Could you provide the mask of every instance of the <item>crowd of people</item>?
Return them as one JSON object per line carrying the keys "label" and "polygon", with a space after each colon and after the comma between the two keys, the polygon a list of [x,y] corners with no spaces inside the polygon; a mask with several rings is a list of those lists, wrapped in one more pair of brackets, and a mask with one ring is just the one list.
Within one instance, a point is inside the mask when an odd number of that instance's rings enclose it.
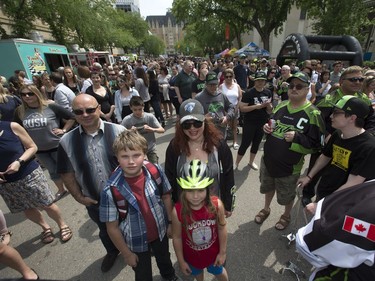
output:
{"label": "crowd of people", "polygon": [[[52,73],[26,78],[23,71],[18,71],[0,84],[0,194],[12,213],[21,212],[42,228],[41,243],[49,244],[56,238],[40,210],[44,210],[58,225],[62,243],[69,242],[75,230],[69,227],[56,203],[69,193],[79,203],[85,206],[89,217],[98,227],[100,240],[106,251],[101,266],[102,272],[109,272],[119,255],[133,268],[136,280],[152,280],[151,253],[155,256],[161,276],[166,280],[180,280],[172,266],[168,242],[171,237],[181,272],[202,281],[205,268],[219,280],[229,280],[225,266],[227,237],[226,220],[233,215],[236,189],[235,174],[244,172],[240,163],[250,146],[249,168],[259,172],[260,193],[264,195],[264,207],[255,215],[254,223],[261,224],[270,217],[273,197],[285,209],[275,224],[275,230],[285,230],[290,224],[297,186],[304,189],[303,203],[311,214],[319,213],[320,200],[331,198],[342,191],[375,178],[372,168],[375,160],[375,122],[374,107],[375,71],[355,66],[346,66],[338,60],[332,64],[332,71],[318,60],[307,60],[298,65],[293,61],[279,67],[274,59],[250,60],[243,53],[236,60],[212,60],[199,58],[175,58],[128,62],[120,61],[113,65],[93,63],[92,67],[62,67]],[[0,261],[20,272],[26,280],[36,280],[38,276],[9,245],[11,234],[0,211]],[[174,125],[174,135],[165,153],[165,167],[160,166],[156,148],[158,144],[155,134],[164,134],[167,122]],[[375,269],[368,263],[360,263],[361,271],[370,280],[375,278]],[[46,168],[58,191],[54,196],[41,166]],[[264,145],[260,163],[254,163],[263,139]],[[305,155],[311,155],[306,174],[303,170]],[[234,162],[231,149],[238,151]],[[306,254],[309,248],[301,247]],[[242,126],[242,138],[238,135]]]}

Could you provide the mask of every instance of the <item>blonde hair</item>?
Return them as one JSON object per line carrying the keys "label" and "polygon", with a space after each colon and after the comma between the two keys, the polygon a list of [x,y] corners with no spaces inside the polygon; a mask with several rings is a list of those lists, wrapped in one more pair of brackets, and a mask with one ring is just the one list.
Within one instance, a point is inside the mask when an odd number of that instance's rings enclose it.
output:
{"label": "blonde hair", "polygon": [[148,146],[146,139],[136,131],[130,130],[125,130],[115,138],[113,145],[113,150],[115,154],[117,154],[121,151],[128,150],[140,150],[145,154],[147,154]]}
{"label": "blonde hair", "polygon": [[345,69],[342,73],[340,77],[340,80],[344,79],[345,77],[346,79],[346,75],[354,73],[359,73],[360,71],[361,75],[363,71],[362,67],[355,65],[353,66],[351,66]]}
{"label": "blonde hair", "polygon": [[[39,90],[35,85],[22,85],[19,91],[21,94],[23,89],[27,89],[33,93],[34,93],[38,100],[38,111],[40,112],[48,105],[48,101],[46,100],[45,99],[42,94]],[[22,104],[18,107],[17,108],[15,114],[22,120],[24,116],[26,111],[29,107],[26,102],[23,101],[23,98],[22,100]]]}
{"label": "blonde hair", "polygon": [[8,96],[10,96],[10,95],[7,89],[0,84],[0,103],[4,103],[8,102]]}

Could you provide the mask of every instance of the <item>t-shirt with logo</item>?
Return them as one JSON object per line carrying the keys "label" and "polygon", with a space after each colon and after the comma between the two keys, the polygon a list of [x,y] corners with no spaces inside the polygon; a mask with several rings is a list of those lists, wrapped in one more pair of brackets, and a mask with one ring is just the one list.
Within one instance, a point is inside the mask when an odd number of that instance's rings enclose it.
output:
{"label": "t-shirt with logo", "polygon": [[[264,89],[260,92],[255,89],[256,88],[251,88],[243,94],[241,101],[242,102],[250,106],[255,105],[262,104],[268,101],[272,98],[272,94],[268,89]],[[255,122],[259,124],[264,124],[267,120],[269,116],[269,115],[266,108],[262,108],[262,109],[253,110],[249,112],[245,112],[244,115],[244,121]]]}
{"label": "t-shirt with logo", "polygon": [[[323,138],[325,130],[323,121],[320,115],[320,111],[309,102],[297,108],[292,108],[289,101],[284,101],[275,108],[271,116],[276,122],[276,126],[272,133],[268,134],[264,147],[264,159],[266,167],[271,176],[277,178],[300,174],[302,168],[304,163],[304,156],[313,153],[318,152],[323,143]],[[296,131],[295,136],[292,142],[285,142],[284,134],[289,131]]]}
{"label": "t-shirt with logo", "polygon": [[324,155],[332,159],[329,165],[323,169],[322,177],[317,189],[318,198],[320,199],[332,193],[345,183],[347,181],[349,174],[363,176],[366,180],[374,179],[375,177],[374,169],[375,165],[375,137],[367,132],[351,138],[343,139],[340,131],[336,131],[332,136],[323,150]]}

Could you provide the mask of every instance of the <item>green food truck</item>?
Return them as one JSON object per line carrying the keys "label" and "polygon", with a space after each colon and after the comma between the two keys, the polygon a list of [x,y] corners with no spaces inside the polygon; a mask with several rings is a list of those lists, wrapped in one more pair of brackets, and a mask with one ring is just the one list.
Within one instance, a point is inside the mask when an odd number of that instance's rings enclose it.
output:
{"label": "green food truck", "polygon": [[39,43],[26,39],[8,39],[4,40],[0,40],[0,75],[4,76],[8,78],[14,75],[14,70],[21,70],[25,71],[27,78],[31,80],[33,75],[40,75],[46,71],[50,73],[57,70],[60,66],[71,66],[68,54],[68,50],[65,46],[47,43]]}

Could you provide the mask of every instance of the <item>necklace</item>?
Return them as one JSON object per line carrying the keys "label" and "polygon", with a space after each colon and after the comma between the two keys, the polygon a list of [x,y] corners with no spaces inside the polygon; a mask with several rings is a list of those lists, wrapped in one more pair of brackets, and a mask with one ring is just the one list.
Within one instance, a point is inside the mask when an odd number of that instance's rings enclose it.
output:
{"label": "necklace", "polygon": [[199,141],[201,142],[188,142],[189,144],[190,149],[193,150],[197,151],[202,149],[202,147],[203,141]]}

